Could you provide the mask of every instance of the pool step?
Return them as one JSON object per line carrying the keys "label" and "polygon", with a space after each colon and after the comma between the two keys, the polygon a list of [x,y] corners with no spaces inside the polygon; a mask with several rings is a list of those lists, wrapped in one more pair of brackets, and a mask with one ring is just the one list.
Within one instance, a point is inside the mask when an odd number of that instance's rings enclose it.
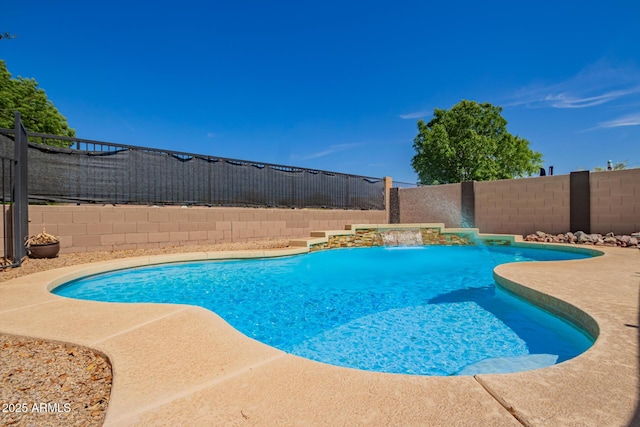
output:
{"label": "pool step", "polygon": [[355,234],[355,230],[329,230],[327,231],[313,231],[310,233],[312,238],[313,237],[329,237],[333,235],[348,235]]}
{"label": "pool step", "polygon": [[313,245],[318,244],[327,243],[329,237],[336,235],[351,235],[355,234],[355,230],[329,230],[325,231],[313,231],[310,233],[311,237],[300,238],[289,241],[289,246],[300,247],[305,247],[309,248]]}
{"label": "pool step", "polygon": [[322,237],[307,237],[305,238],[300,238],[289,241],[289,246],[294,247],[303,247],[310,248],[312,245],[317,244],[326,243],[328,238]]}

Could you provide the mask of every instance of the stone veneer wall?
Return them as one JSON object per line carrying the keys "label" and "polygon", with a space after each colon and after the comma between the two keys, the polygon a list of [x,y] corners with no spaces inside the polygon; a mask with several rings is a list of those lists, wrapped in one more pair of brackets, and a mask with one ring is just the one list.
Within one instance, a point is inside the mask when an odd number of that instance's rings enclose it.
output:
{"label": "stone veneer wall", "polygon": [[353,247],[367,247],[384,246],[382,232],[392,232],[420,231],[423,245],[470,245],[475,243],[468,233],[441,233],[440,228],[422,228],[410,229],[406,228],[398,229],[365,228],[363,229],[357,229],[354,234],[338,234],[328,236],[326,243],[321,243],[310,245],[310,251],[315,251],[325,249],[329,249]]}
{"label": "stone veneer wall", "polygon": [[289,209],[198,207],[183,208],[179,207],[113,206],[70,205],[57,206],[30,205],[29,210],[29,234],[38,234],[45,225],[47,233],[59,236],[61,241],[61,253],[107,250],[121,250],[216,243],[244,242],[253,240],[306,237],[314,230],[343,229],[346,225],[355,223],[370,224],[383,224],[387,222],[387,213],[383,211],[364,211],[305,209]]}

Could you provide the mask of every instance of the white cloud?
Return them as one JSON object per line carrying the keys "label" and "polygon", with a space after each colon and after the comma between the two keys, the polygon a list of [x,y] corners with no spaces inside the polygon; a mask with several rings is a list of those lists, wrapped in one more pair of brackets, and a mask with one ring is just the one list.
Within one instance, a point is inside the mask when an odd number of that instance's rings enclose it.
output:
{"label": "white cloud", "polygon": [[129,123],[121,117],[118,117],[118,118],[130,131],[135,132],[136,132],[136,129]]}
{"label": "white cloud", "polygon": [[602,122],[598,124],[598,128],[609,128],[629,126],[640,126],[640,113],[635,113],[618,118],[613,120]]}
{"label": "white cloud", "polygon": [[213,132],[208,132],[206,135],[207,138],[212,139],[210,138],[215,138],[216,136],[217,135]]}
{"label": "white cloud", "polygon": [[363,143],[352,143],[348,144],[339,144],[331,145],[324,150],[304,155],[291,155],[291,160],[309,160],[318,158],[340,152],[363,145]]}
{"label": "white cloud", "polygon": [[399,118],[404,119],[413,119],[422,118],[430,115],[433,113],[430,111],[417,111],[419,112],[414,112],[405,114],[401,114],[400,113]]}
{"label": "white cloud", "polygon": [[562,93],[555,95],[547,95],[544,100],[550,102],[552,107],[559,108],[582,108],[600,105],[624,96],[639,92],[640,92],[640,87],[630,89],[613,91],[598,95],[580,98],[572,96],[566,93]]}
{"label": "white cloud", "polygon": [[602,60],[594,65],[587,67],[571,78],[554,84],[540,85],[531,85],[520,90],[505,104],[509,106],[525,105],[532,107],[547,107],[563,109],[572,108],[587,108],[609,103],[609,105],[622,98],[627,98],[640,92],[640,71],[633,68],[616,68]]}

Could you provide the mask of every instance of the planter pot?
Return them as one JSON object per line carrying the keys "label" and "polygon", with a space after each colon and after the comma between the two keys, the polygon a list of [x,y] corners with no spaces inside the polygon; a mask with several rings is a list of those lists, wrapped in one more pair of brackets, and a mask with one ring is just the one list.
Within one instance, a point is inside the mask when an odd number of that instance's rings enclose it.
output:
{"label": "planter pot", "polygon": [[60,242],[53,242],[55,243],[39,244],[34,244],[30,245],[27,249],[29,257],[34,258],[54,258],[58,255],[60,248]]}

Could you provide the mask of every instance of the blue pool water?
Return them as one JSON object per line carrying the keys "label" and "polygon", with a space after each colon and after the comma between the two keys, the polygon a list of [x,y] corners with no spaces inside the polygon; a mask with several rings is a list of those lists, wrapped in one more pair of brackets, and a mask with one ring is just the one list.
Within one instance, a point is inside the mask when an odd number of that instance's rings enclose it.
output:
{"label": "blue pool water", "polygon": [[293,257],[232,261],[213,261],[162,265],[111,272],[74,281],[57,288],[53,292],[61,296],[102,301],[176,303],[199,305],[217,313],[235,328],[250,337],[290,353],[326,363],[366,370],[421,375],[470,375],[489,372],[499,373],[538,368],[567,360],[585,351],[594,342],[588,335],[571,324],[518,298],[496,286],[491,272],[496,265],[509,262],[578,259],[587,255],[548,250],[507,247],[459,246],[427,246],[412,248],[370,248],[329,250]]}

